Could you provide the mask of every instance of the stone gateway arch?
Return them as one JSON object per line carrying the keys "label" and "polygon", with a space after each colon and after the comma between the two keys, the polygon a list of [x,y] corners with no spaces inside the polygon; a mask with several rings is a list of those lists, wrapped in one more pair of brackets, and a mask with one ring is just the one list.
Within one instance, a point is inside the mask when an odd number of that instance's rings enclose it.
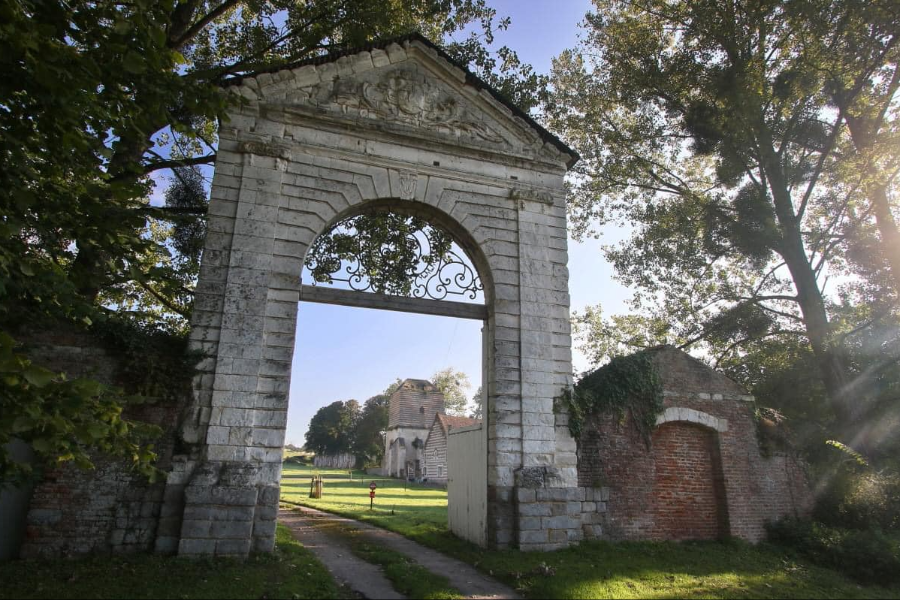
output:
{"label": "stone gateway arch", "polygon": [[[329,301],[302,286],[300,276],[309,246],[337,221],[368,210],[383,209],[419,215],[449,231],[470,257],[484,284],[485,306],[437,306],[441,301],[398,298],[388,308],[464,316],[484,320],[487,511],[485,539],[490,547],[556,548],[581,537],[583,514],[558,508],[593,499],[584,488],[577,488],[576,446],[563,415],[554,414],[554,398],[572,381],[564,176],[578,158],[575,153],[421,36],[415,35],[234,82],[231,88],[242,100],[222,126],[209,210],[209,225],[192,322],[192,344],[206,356],[195,379],[193,400],[182,416],[180,448],[167,481],[156,539],[156,550],[187,555],[238,555],[273,550],[291,365],[297,328],[298,300]],[[353,300],[335,297],[333,301],[371,307],[392,299]]]}
{"label": "stone gateway arch", "polygon": [[[161,425],[160,468],[168,471],[165,483],[143,481],[123,463],[106,461],[94,472],[57,468],[36,484],[27,511],[22,557],[151,550],[188,556],[240,556],[273,550],[294,339],[306,333],[297,312],[300,302],[319,302],[476,319],[483,323],[484,424],[450,431],[447,436],[451,530],[467,539],[492,548],[550,551],[584,539],[712,539],[729,535],[755,542],[764,538],[766,521],[808,514],[812,499],[800,461],[781,445],[777,424],[758,419],[754,401],[740,386],[674,347],[658,347],[641,352],[659,375],[663,408],[649,442],[617,414],[592,414],[576,443],[554,401],[572,380],[564,177],[579,156],[422,37],[415,35],[234,82],[230,89],[241,98],[222,127],[209,209],[208,230],[192,318],[192,347],[204,356],[185,404],[152,406],[134,417]],[[483,292],[483,305],[447,300],[442,294],[386,293],[303,283],[304,267],[337,227],[386,212],[444,231],[469,260],[465,289]],[[63,371],[115,373],[116,357],[98,349],[88,337],[51,332],[31,342]]]}

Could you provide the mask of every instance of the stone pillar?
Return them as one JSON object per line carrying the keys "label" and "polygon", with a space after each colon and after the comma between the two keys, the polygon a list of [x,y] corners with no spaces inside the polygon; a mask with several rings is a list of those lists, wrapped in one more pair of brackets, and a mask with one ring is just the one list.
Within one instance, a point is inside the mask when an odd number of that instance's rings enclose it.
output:
{"label": "stone pillar", "polygon": [[566,223],[564,200],[547,195],[523,193],[519,197],[520,328],[521,416],[522,463],[515,473],[515,531],[518,548],[525,550],[541,550],[561,547],[581,535],[581,503],[584,499],[584,488],[577,488],[577,468],[576,445],[568,430],[565,415],[555,415],[555,400],[566,386],[571,385],[571,335],[569,317]]}
{"label": "stone pillar", "polygon": [[[210,214],[231,216],[232,232],[223,281],[216,282],[220,287],[221,320],[218,324],[218,339],[207,365],[214,372],[200,376],[196,405],[185,429],[185,437],[203,444],[201,454],[170,475],[171,512],[177,512],[176,495],[183,493],[183,512],[177,550],[180,555],[222,555],[245,556],[251,551],[272,551],[274,544],[291,360],[299,289],[300,257],[279,256],[277,245],[282,179],[286,164],[280,150],[267,145],[243,143],[242,177],[236,203],[217,195],[211,199]],[[217,167],[214,188],[224,179]]]}

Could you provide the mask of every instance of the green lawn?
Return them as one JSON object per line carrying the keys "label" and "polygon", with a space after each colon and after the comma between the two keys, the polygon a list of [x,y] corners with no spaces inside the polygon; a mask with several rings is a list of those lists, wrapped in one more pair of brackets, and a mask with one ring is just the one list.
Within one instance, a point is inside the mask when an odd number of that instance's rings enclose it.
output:
{"label": "green lawn", "polygon": [[869,586],[859,586],[839,573],[814,566],[775,547],[764,545],[755,547],[741,542],[721,543],[620,543],[586,542],[576,547],[548,554],[480,551],[464,553],[452,549],[450,553],[476,564],[479,568],[516,588],[529,598],[899,598],[900,589],[890,590]]}
{"label": "green lawn", "polygon": [[[836,572],[817,567],[777,547],[767,545],[753,546],[743,543],[618,543],[588,542],[569,549],[552,553],[522,553],[514,551],[484,551],[451,535],[447,530],[446,491],[411,485],[406,491],[402,481],[368,477],[354,471],[352,482],[346,471],[318,470],[326,478],[323,499],[309,499],[309,480],[315,469],[296,465],[285,465],[281,494],[284,500],[356,518],[392,530],[471,564],[518,589],[525,597],[533,598],[900,598],[900,590],[858,585]],[[376,510],[369,511],[368,482],[377,481]]]}
{"label": "green lawn", "polygon": [[[283,501],[296,503],[344,515],[388,529],[418,540],[424,537],[447,534],[447,495],[446,490],[413,484],[404,485],[402,480],[369,476],[354,470],[351,478],[347,471],[320,469],[297,464],[285,463],[281,485],[281,497]],[[310,480],[314,473],[325,477],[322,499],[309,499]],[[377,485],[374,509],[370,511],[369,485],[374,480]]]}
{"label": "green lawn", "polygon": [[146,554],[125,556],[95,556],[79,559],[67,559],[16,561],[0,565],[0,598],[248,598],[353,598],[352,592],[339,587],[322,564],[295,540],[287,528],[278,526],[276,552],[270,555],[256,555],[245,561],[226,559],[185,559]]}

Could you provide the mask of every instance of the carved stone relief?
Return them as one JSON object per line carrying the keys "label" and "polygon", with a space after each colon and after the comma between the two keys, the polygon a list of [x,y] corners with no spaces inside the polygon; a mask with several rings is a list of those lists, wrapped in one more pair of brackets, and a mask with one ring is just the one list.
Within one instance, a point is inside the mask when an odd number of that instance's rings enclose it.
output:
{"label": "carved stone relief", "polygon": [[395,69],[387,72],[378,71],[378,79],[373,81],[356,79],[336,78],[329,82],[283,94],[280,102],[287,113],[298,107],[310,107],[322,112],[332,112],[347,116],[395,123],[454,137],[496,144],[507,144],[506,140],[496,128],[482,121],[459,99],[438,84],[427,82],[423,76],[409,69]]}
{"label": "carved stone relief", "polygon": [[329,102],[337,106],[342,113],[357,112],[361,117],[388,120],[457,136],[465,136],[490,142],[501,143],[505,140],[498,133],[486,124],[473,119],[463,105],[439,86],[423,81],[412,72],[400,68],[387,73],[378,83],[341,79],[334,80]]}
{"label": "carved stone relief", "polygon": [[402,172],[399,174],[400,194],[400,198],[404,200],[411,200],[415,198],[418,181],[418,175],[414,172]]}

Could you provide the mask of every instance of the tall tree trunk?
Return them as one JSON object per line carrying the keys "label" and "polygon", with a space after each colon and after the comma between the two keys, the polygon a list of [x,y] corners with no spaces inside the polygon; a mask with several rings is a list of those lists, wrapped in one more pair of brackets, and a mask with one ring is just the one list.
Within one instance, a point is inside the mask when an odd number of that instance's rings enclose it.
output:
{"label": "tall tree trunk", "polygon": [[815,357],[829,401],[830,407],[840,422],[849,426],[860,416],[862,404],[851,397],[851,379],[842,348],[833,341],[832,330],[825,307],[825,302],[803,242],[800,221],[795,211],[787,183],[777,154],[774,150],[770,140],[762,140],[759,145],[761,149],[761,162],[772,197],[782,236],[780,251],[793,280],[807,335]]}
{"label": "tall tree trunk", "polygon": [[873,206],[876,219],[876,223],[881,237],[885,255],[889,265],[896,292],[900,296],[900,234],[889,203],[887,191],[887,184],[878,182],[868,185],[866,189],[868,197]]}
{"label": "tall tree trunk", "polygon": [[[869,173],[865,189],[865,193],[873,209],[886,260],[890,268],[892,281],[896,292],[900,296],[900,232],[891,210],[887,191],[888,187],[886,174],[879,172],[876,161],[867,160]],[[846,120],[855,149],[862,156],[870,159],[875,150],[878,122],[862,117],[848,116]]]}

